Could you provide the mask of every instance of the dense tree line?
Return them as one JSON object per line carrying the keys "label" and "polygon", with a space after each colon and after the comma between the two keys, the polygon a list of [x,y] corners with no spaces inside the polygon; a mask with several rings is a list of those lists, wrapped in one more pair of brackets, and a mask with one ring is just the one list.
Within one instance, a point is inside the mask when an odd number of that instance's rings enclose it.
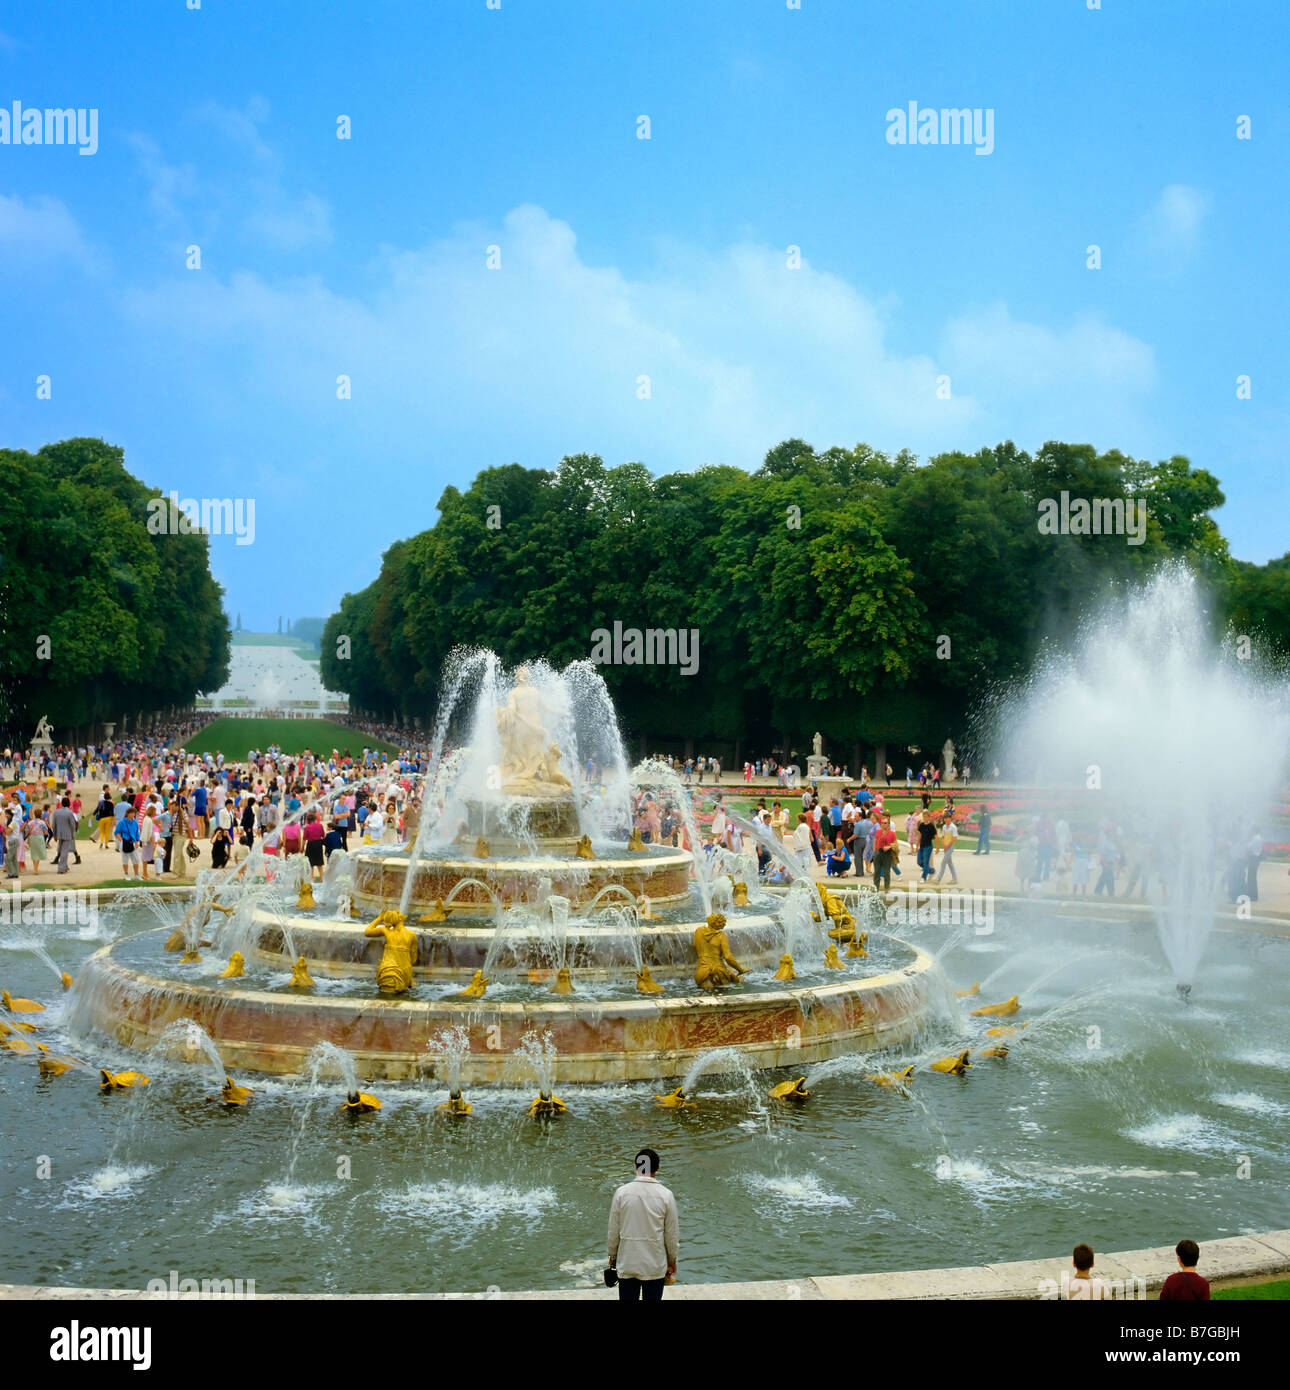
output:
{"label": "dense tree line", "polygon": [[[946,453],[921,465],[907,452],[890,457],[865,446],[819,452],[795,438],[773,448],[755,474],[720,465],[656,478],[636,462],[612,469],[588,454],[566,457],[554,471],[508,466],[483,470],[465,491],[447,488],[436,525],[390,547],[374,583],[344,599],[322,639],[322,673],[329,686],[349,692],[354,707],[395,719],[432,715],[443,658],[459,643],[491,645],[508,664],[539,654],[558,664],[589,655],[596,628],[698,628],[702,664],[692,677],[664,665],[611,665],[603,668],[627,728],[651,747],[673,748],[690,736],[710,751],[802,749],[817,726],[840,756],[868,756],[872,746],[938,748],[987,688],[1024,672],[1044,638],[1061,636],[1092,598],[1175,557],[1195,566],[1218,599],[1214,611],[1283,650],[1290,646],[1290,557],[1264,567],[1235,563],[1210,513],[1225,500],[1215,477],[1178,456],[1153,464],[1088,446],[1050,442],[1032,456],[1007,443],[974,454]],[[1139,545],[1121,535],[1042,534],[1037,521],[1040,503],[1068,496],[1146,503],[1146,527]]]}
{"label": "dense tree line", "polygon": [[197,692],[217,689],[228,677],[230,631],[222,606],[222,590],[210,574],[207,536],[165,506],[164,523],[158,523],[161,494],[127,473],[122,450],[95,438],[76,438],[43,447],[36,453],[0,449],[0,723],[6,740],[25,741],[41,714],[49,715],[56,739],[88,735],[98,722],[189,705]]}
{"label": "dense tree line", "polygon": [[[907,452],[890,457],[864,446],[818,452],[799,439],[772,448],[757,473],[719,465],[656,478],[636,462],[612,469],[588,454],[566,457],[553,472],[509,465],[484,470],[465,491],[446,489],[436,525],[390,547],[375,582],[344,600],[323,634],[322,674],[330,687],[349,692],[354,707],[395,719],[432,715],[443,658],[459,643],[492,646],[508,664],[540,654],[557,664],[589,655],[596,628],[698,628],[702,664],[692,677],[664,664],[604,666],[626,728],[655,749],[692,737],[709,750],[801,750],[818,727],[839,757],[872,756],[872,746],[938,748],[987,689],[1026,670],[1042,640],[1062,637],[1093,599],[1173,558],[1194,566],[1215,597],[1215,621],[1232,620],[1283,653],[1290,644],[1290,556],[1262,567],[1234,562],[1210,513],[1224,502],[1217,478],[1179,456],[1154,464],[1088,446],[1050,442],[1032,456],[1007,443],[973,454],[945,453],[921,465]],[[1121,534],[1043,534],[1037,521],[1042,502],[1070,497],[1145,503],[1146,526],[1137,545]]]}

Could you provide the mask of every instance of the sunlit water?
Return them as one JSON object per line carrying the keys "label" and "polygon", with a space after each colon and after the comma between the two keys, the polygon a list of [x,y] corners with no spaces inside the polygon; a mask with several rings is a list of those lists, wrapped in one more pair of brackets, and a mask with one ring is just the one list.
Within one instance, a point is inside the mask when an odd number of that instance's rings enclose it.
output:
{"label": "sunlit water", "polygon": [[1102,837],[1115,826],[1125,858],[1120,879],[1141,872],[1156,919],[1162,947],[1178,982],[1191,984],[1205,950],[1216,902],[1234,897],[1224,873],[1255,835],[1273,839],[1270,817],[1284,780],[1290,743],[1290,688],[1283,673],[1263,666],[1249,638],[1233,632],[1216,641],[1200,587],[1187,570],[1178,567],[1162,569],[1149,583],[1095,609],[1066,646],[1039,660],[1029,680],[1009,693],[993,716],[999,753],[1015,779],[1060,791],[1063,799],[1056,816],[1069,816],[1075,836],[1087,846],[1095,880]]}

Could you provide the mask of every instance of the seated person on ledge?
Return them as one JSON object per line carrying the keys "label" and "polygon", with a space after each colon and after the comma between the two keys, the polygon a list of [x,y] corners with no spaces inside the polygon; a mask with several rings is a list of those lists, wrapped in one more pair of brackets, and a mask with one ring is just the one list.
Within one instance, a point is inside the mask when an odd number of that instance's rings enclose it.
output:
{"label": "seated person on ledge", "polygon": [[1198,1244],[1189,1238],[1178,1242],[1175,1252],[1180,1269],[1164,1281],[1159,1297],[1161,1301],[1206,1301],[1210,1299],[1211,1293],[1208,1281],[1196,1271],[1200,1253]]}

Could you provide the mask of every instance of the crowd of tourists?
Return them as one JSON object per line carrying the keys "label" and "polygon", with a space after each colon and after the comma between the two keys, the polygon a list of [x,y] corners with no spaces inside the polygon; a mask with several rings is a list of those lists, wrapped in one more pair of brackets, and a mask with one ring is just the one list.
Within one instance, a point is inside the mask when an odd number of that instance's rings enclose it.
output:
{"label": "crowd of tourists", "polygon": [[269,855],[304,853],[317,880],[330,853],[351,847],[351,836],[365,844],[399,844],[411,837],[420,803],[420,757],[415,754],[392,758],[373,748],[289,755],[276,748],[252,752],[243,762],[227,762],[223,754],[195,754],[173,747],[195,730],[189,725],[98,746],[3,751],[0,768],[6,780],[19,779],[0,796],[0,859],[6,878],[37,877],[48,860],[59,874],[82,862],[81,850],[119,854],[122,878],[142,882],[165,877],[184,878],[190,866],[223,868],[244,860],[257,845]]}
{"label": "crowd of tourists", "polygon": [[[770,883],[788,882],[793,871],[774,847],[784,847],[794,854],[800,867],[823,865],[830,877],[870,878],[876,887],[889,888],[892,877],[902,876],[899,832],[886,807],[884,791],[861,786],[824,800],[809,786],[791,802],[759,798],[747,818],[729,814],[724,798],[718,793],[703,841],[704,850],[720,848],[739,855],[747,846],[757,854],[761,876]],[[921,794],[922,809],[913,809],[903,820],[904,842],[924,882],[937,868],[932,854],[940,853],[938,881],[947,874],[957,883],[954,853],[959,833],[952,792],[938,811],[931,808],[932,791],[929,784]],[[682,810],[671,800],[647,789],[638,796],[635,811],[635,828],[645,843],[662,843],[690,849],[690,835]],[[991,813],[983,809],[979,826],[978,855],[990,853]]]}
{"label": "crowd of tourists", "polygon": [[[862,785],[824,798],[811,786],[791,801],[758,798],[746,818],[731,815],[719,790],[715,795],[711,821],[701,839],[704,849],[722,848],[738,855],[750,839],[763,878],[770,883],[788,882],[792,873],[770,846],[786,845],[802,867],[823,866],[828,876],[869,879],[876,888],[890,889],[893,879],[958,883],[956,856],[964,829],[952,789],[941,793],[933,769],[923,769],[914,807],[893,819],[885,806],[886,791]],[[1014,871],[1021,893],[1028,895],[1047,883],[1063,898],[1098,896],[1147,899],[1149,892],[1167,899],[1177,864],[1165,864],[1158,841],[1105,821],[1092,832],[1075,833],[1064,816],[1035,814],[1018,834]],[[1229,901],[1258,901],[1258,870],[1264,856],[1264,838],[1253,823],[1242,833],[1218,840],[1209,856],[1185,862],[1186,889],[1221,892]],[[691,848],[684,817],[675,802],[646,789],[636,798],[635,827],[643,841]],[[985,802],[973,807],[971,830],[976,836],[973,858],[991,855],[994,814]]]}
{"label": "crowd of tourists", "polygon": [[334,721],[360,734],[380,740],[404,750],[403,756],[423,757],[427,753],[429,741],[424,733],[413,726],[374,720],[351,714],[343,714],[334,717]]}
{"label": "crowd of tourists", "polygon": [[[370,746],[290,756],[273,747],[233,764],[221,754],[188,754],[182,747],[212,716],[155,723],[147,732],[94,745],[2,750],[0,779],[16,783],[0,795],[0,862],[7,878],[67,870],[80,861],[87,818],[96,850],[116,849],[124,877],[139,880],[185,873],[189,863],[175,865],[175,839],[195,868],[208,852],[214,868],[241,860],[258,842],[269,853],[306,853],[319,876],[326,856],[355,836],[364,844],[405,843],[412,834],[411,806],[419,806],[419,778],[428,757],[420,732],[392,724],[348,719],[357,732],[402,748],[394,759]],[[760,796],[746,818],[730,815],[720,790],[722,770],[719,759],[662,757],[685,785],[715,787],[712,821],[700,831],[702,848],[741,853],[747,840],[766,882],[788,882],[792,872],[774,848],[787,848],[804,868],[813,861],[831,877],[866,879],[885,890],[897,879],[958,883],[956,856],[962,831],[953,784],[967,786],[972,770],[951,768],[952,784],[943,788],[937,764],[905,767],[904,788],[918,798],[912,810],[892,818],[884,803],[895,776],[889,763],[875,788],[864,765],[856,785],[835,795],[820,795],[814,783],[779,801]],[[1094,832],[1075,833],[1063,815],[1044,812],[1018,829],[1014,872],[1023,895],[1051,882],[1060,897],[1168,895],[1159,841],[1105,821]],[[1219,888],[1230,901],[1258,899],[1258,872],[1265,848],[1257,825],[1251,824],[1187,863],[1198,887]],[[675,799],[646,789],[634,806],[634,825],[644,842],[691,848],[686,818]],[[978,804],[973,811],[974,856],[990,855],[993,817],[988,805]],[[793,772],[768,758],[744,763],[744,781]],[[594,786],[602,770],[590,759],[583,772]],[[611,827],[608,833],[626,835],[628,827]]]}
{"label": "crowd of tourists", "polygon": [[[686,785],[721,785],[724,771],[720,758],[703,755],[684,758],[669,754],[653,754],[652,759],[670,767]],[[802,788],[805,777],[797,764],[782,764],[772,757],[746,760],[734,772],[747,784],[775,779],[780,787]],[[939,790],[942,784],[966,787],[971,786],[972,772],[970,765],[951,765],[948,774],[943,777],[942,768],[928,760],[916,773],[911,764],[906,766],[903,780],[906,790]],[[897,774],[890,762],[885,764],[871,776],[868,764],[862,764],[856,782],[861,789],[882,783],[889,789],[895,784]],[[814,776],[852,780],[848,764],[829,762]],[[998,781],[999,770],[996,766],[990,775]]]}

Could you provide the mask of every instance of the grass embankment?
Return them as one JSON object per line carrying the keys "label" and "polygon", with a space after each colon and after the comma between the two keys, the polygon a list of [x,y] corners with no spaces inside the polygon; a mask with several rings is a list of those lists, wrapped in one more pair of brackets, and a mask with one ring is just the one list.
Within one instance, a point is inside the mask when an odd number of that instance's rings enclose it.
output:
{"label": "grass embankment", "polygon": [[1290,1300],[1290,1280],[1281,1280],[1265,1283],[1213,1290],[1211,1296],[1213,1300],[1235,1301],[1240,1300],[1272,1300],[1281,1301]]}

